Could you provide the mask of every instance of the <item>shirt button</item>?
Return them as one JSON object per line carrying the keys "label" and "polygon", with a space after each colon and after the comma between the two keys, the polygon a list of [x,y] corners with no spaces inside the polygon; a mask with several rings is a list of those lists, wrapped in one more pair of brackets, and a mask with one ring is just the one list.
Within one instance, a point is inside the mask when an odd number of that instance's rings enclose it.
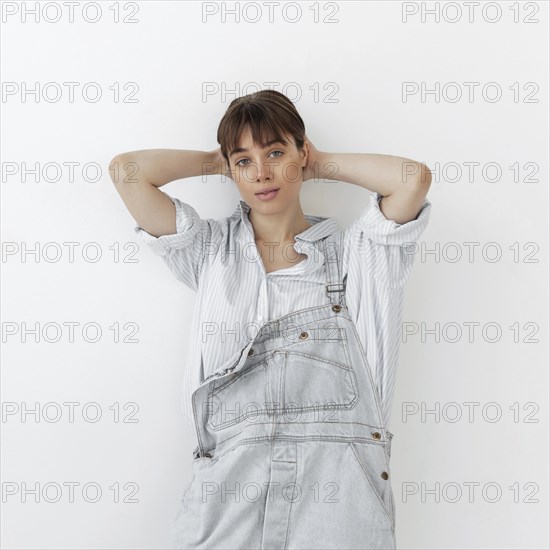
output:
{"label": "shirt button", "polygon": [[262,315],[258,315],[257,319],[260,321],[264,320],[263,319],[263,316]]}

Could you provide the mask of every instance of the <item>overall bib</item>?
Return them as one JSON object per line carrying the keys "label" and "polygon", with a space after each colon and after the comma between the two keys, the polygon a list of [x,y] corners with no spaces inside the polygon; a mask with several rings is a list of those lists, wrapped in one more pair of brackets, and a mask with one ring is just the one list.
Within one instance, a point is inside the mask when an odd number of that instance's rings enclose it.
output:
{"label": "overall bib", "polygon": [[355,326],[345,304],[345,288],[341,276],[341,232],[324,239],[327,300],[325,304],[296,311],[266,323],[242,351],[237,361],[233,358],[201,382],[191,396],[198,444],[193,453],[193,479],[186,488],[173,528],[173,547],[184,549],[233,550],[395,549],[395,508],[389,468],[392,435],[383,424],[379,397]]}

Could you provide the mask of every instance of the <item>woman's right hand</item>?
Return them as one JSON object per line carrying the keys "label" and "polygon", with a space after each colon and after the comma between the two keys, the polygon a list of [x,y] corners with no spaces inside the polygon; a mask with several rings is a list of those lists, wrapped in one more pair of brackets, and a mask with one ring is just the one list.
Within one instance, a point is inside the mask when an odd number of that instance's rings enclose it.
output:
{"label": "woman's right hand", "polygon": [[212,155],[214,159],[216,166],[216,173],[224,175],[232,179],[232,175],[228,164],[226,160],[221,151],[221,147],[219,147],[213,151],[212,150]]}

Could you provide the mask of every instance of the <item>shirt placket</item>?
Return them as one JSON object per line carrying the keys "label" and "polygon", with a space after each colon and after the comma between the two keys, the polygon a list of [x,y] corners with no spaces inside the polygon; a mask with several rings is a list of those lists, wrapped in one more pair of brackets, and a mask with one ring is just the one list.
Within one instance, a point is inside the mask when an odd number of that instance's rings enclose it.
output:
{"label": "shirt placket", "polygon": [[268,307],[268,293],[267,284],[268,286],[267,274],[262,273],[257,302],[256,315],[256,319],[260,328],[267,321],[269,316]]}

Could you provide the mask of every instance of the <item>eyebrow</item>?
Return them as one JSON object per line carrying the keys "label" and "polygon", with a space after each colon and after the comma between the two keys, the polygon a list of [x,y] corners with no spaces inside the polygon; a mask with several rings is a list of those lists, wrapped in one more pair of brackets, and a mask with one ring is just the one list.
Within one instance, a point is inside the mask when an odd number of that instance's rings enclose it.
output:
{"label": "eyebrow", "polygon": [[[283,142],[277,139],[271,140],[273,141],[268,142],[264,148],[265,149],[269,147],[274,144],[279,144],[285,147],[286,143],[287,142]],[[229,157],[231,157],[236,154],[244,152],[248,152],[248,149],[244,148],[236,148],[230,153]]]}

